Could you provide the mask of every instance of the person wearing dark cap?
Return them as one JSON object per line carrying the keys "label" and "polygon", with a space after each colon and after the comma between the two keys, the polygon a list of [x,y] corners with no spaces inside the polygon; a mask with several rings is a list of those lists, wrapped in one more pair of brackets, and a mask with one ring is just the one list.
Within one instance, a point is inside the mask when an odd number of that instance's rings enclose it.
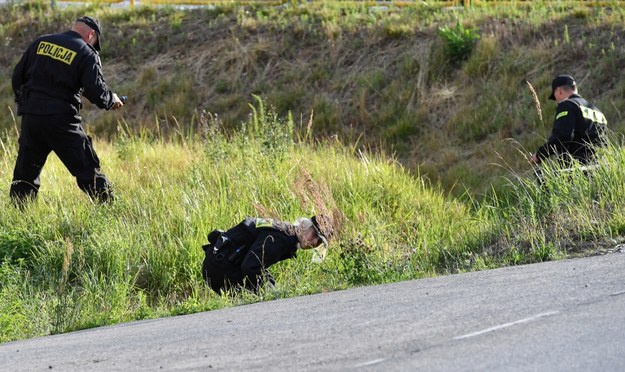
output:
{"label": "person wearing dark cap", "polygon": [[54,151],[65,166],[76,179],[78,186],[94,200],[109,203],[113,198],[110,182],[100,170],[100,164],[91,140],[82,127],[80,113],[83,96],[100,109],[113,110],[121,108],[123,104],[119,97],[108,88],[103,77],[101,63],[98,52],[101,47],[102,27],[97,19],[87,16],[75,19],[68,32],[40,36],[25,51],[13,71],[12,82],[18,113],[22,118],[18,152],[10,192],[11,197],[19,206],[36,197],[40,187],[40,174],[50,152]]}
{"label": "person wearing dark cap", "polygon": [[244,288],[257,293],[265,283],[275,284],[275,280],[267,269],[272,265],[278,262],[295,257],[298,249],[310,249],[319,247],[323,259],[328,245],[328,239],[332,232],[329,219],[322,216],[314,216],[310,218],[299,218],[293,223],[270,219],[249,217],[227,231],[215,230],[208,234],[208,243],[202,247],[205,252],[205,257],[202,268],[202,274],[205,281],[217,294],[232,289]]}
{"label": "person wearing dark cap", "polygon": [[538,164],[552,155],[556,155],[563,164],[568,165],[571,158],[576,160],[582,164],[589,164],[593,162],[596,148],[606,146],[607,121],[603,113],[596,107],[578,94],[577,85],[573,77],[569,75],[558,75],[552,82],[552,92],[549,98],[558,102],[552,132],[547,142],[540,147],[530,160],[534,164]]}

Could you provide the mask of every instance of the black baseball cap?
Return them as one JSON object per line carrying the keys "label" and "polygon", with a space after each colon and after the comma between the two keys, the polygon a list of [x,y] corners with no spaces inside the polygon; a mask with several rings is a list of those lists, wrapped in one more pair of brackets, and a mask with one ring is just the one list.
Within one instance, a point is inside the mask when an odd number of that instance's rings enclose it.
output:
{"label": "black baseball cap", "polygon": [[569,75],[558,75],[557,77],[553,79],[552,84],[552,92],[549,98],[551,100],[555,100],[555,95],[554,95],[556,88],[563,86],[570,86],[575,87],[576,83],[573,77]]}
{"label": "black baseball cap", "polygon": [[96,32],[98,38],[94,46],[94,47],[97,51],[101,51],[100,44],[102,29],[100,23],[97,19],[87,16],[83,16],[76,19],[75,22],[80,22],[84,23],[91,28]]}

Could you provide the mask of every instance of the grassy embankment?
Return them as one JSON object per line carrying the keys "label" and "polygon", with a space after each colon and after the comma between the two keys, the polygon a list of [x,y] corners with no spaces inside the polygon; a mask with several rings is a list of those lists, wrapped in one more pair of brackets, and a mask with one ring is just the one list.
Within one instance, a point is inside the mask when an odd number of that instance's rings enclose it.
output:
{"label": "grassy embankment", "polygon": [[[13,120],[6,108],[12,104],[9,73],[21,54],[35,35],[65,30],[72,17],[88,12],[102,18],[105,31],[102,55],[107,82],[115,91],[131,96],[131,102],[122,113],[111,115],[89,107],[83,112],[90,132],[104,139],[116,136],[119,120],[125,120],[134,132],[151,131],[165,135],[194,125],[201,111],[217,114],[229,129],[246,120],[253,94],[260,96],[283,117],[290,111],[298,122],[313,112],[317,136],[336,135],[342,143],[382,149],[395,156],[409,170],[423,175],[458,197],[467,189],[474,194],[488,192],[492,183],[500,187],[507,171],[498,165],[507,164],[520,173],[529,168],[518,148],[534,150],[549,132],[555,106],[547,100],[553,75],[567,71],[578,78],[581,92],[604,110],[612,129],[622,134],[625,82],[617,78],[625,61],[623,30],[625,12],[621,8],[569,6],[564,3],[533,1],[530,5],[444,10],[422,6],[386,11],[372,11],[367,8],[342,8],[334,3],[283,8],[226,7],[188,11],[142,8],[121,11],[107,8],[65,9],[56,13],[36,6],[29,10],[16,7],[0,14],[0,97],[0,128],[12,128]],[[469,54],[445,49],[454,41],[439,34],[439,26],[453,27],[459,21],[479,37]],[[542,108],[542,121],[537,113],[526,80],[536,88]]]}
{"label": "grassy embankment", "polygon": [[[202,283],[200,270],[206,233],[214,228],[231,226],[247,215],[271,215],[291,220],[324,209],[339,210],[336,227],[343,226],[333,243],[328,259],[321,265],[313,263],[309,252],[302,252],[296,260],[283,263],[272,269],[278,280],[278,289],[260,298],[291,296],[345,288],[355,285],[388,282],[454,271],[485,267],[489,258],[476,256],[480,234],[488,229],[468,207],[431,190],[392,161],[380,155],[357,155],[355,151],[330,140],[315,143],[308,137],[295,141],[285,122],[260,113],[259,126],[250,125],[246,131],[226,136],[213,130],[205,139],[184,137],[170,143],[155,138],[123,137],[112,143],[99,142],[98,147],[106,172],[115,183],[117,202],[111,207],[95,207],[83,196],[57,159],[51,159],[44,172],[40,200],[24,212],[11,208],[5,192],[0,198],[5,206],[0,222],[0,248],[3,255],[1,305],[3,339],[26,337],[146,317],[210,309],[247,300],[222,298],[208,291]],[[0,181],[8,185],[15,146],[4,143]],[[301,194],[308,173],[319,186]]]}
{"label": "grassy embankment", "polygon": [[[38,202],[22,213],[10,207],[7,195],[16,150],[14,133],[8,131],[1,143],[0,182],[5,185],[0,201],[5,206],[0,220],[0,341],[30,337],[137,319],[198,311],[248,302],[428,276],[560,258],[614,246],[625,232],[623,170],[625,155],[617,148],[609,149],[604,166],[589,180],[577,174],[570,180],[551,180],[542,191],[529,181],[514,179],[519,169],[511,161],[507,191],[471,201],[471,194],[461,200],[451,198],[383,152],[362,150],[362,143],[348,145],[349,129],[340,129],[339,139],[326,136],[330,121],[317,109],[312,121],[287,119],[278,104],[276,114],[256,102],[256,113],[241,126],[238,117],[209,120],[198,116],[196,96],[187,90],[189,66],[172,62],[181,72],[168,78],[168,86],[157,88],[159,68],[136,68],[141,73],[155,73],[153,80],[110,78],[120,86],[160,94],[151,107],[148,95],[139,94],[134,104],[146,111],[134,112],[129,104],[129,117],[86,110],[94,125],[90,128],[104,138],[103,126],[114,126],[118,130],[96,144],[105,171],[115,184],[117,200],[112,207],[95,207],[82,195],[56,157],[51,157],[42,177],[43,188]],[[339,231],[325,263],[314,264],[308,251],[271,269],[278,279],[278,287],[260,296],[220,297],[208,291],[202,283],[200,271],[205,235],[210,229],[230,226],[247,215],[265,214],[288,219],[317,212],[325,206],[337,212]],[[503,83],[489,87],[502,100],[485,104],[486,94],[472,96],[486,109],[505,103],[509,109],[489,119],[504,123],[508,114],[526,118],[538,126],[533,102],[518,85],[507,87],[503,64],[484,57],[499,50],[504,41],[482,35],[470,58],[443,76],[460,76],[477,67],[484,80]],[[169,10],[142,9],[131,12],[95,9],[90,12],[115,23],[139,25],[168,16],[167,29],[191,14]],[[57,22],[84,11],[68,10],[55,15],[45,9],[13,14],[14,22],[3,23],[3,37],[10,43],[19,37],[29,38],[33,30],[20,30],[18,24],[36,16]],[[444,98],[434,106],[451,108],[449,99],[466,110],[446,119],[467,121],[461,134],[483,122],[462,102],[480,86],[466,85],[463,93]],[[236,12],[217,16],[199,11],[208,19],[238,19],[234,28],[275,24],[273,19]],[[356,26],[336,20],[310,24],[337,30],[339,34]],[[466,137],[458,148],[467,148],[472,144],[485,148],[490,132],[486,136]],[[547,83],[553,71],[548,64],[532,73]],[[369,25],[364,34],[388,33],[379,23]],[[319,187],[300,194],[309,174]],[[391,39],[405,41],[405,33],[415,33],[408,25]],[[348,81],[336,76],[326,76],[323,81],[329,85]],[[487,10],[467,13],[486,23]],[[122,50],[112,49],[109,59],[120,63]],[[619,114],[617,102],[605,113],[610,119]],[[450,15],[427,11],[429,21]],[[391,128],[369,128],[372,133],[384,134]],[[320,190],[328,190],[319,197],[305,198]],[[596,22],[588,17],[576,17],[579,22]],[[406,86],[394,86],[400,98]],[[3,98],[10,93],[3,78]],[[403,16],[389,14],[396,23]],[[347,20],[359,20],[355,11]],[[245,67],[254,70],[257,59]],[[501,28],[508,35],[517,31]],[[512,101],[504,93],[514,92]],[[367,98],[360,107],[369,107]]]}
{"label": "grassy embankment", "polygon": [[[472,207],[436,192],[383,155],[365,155],[332,141],[313,143],[308,137],[294,142],[273,117],[256,130],[226,136],[214,131],[207,140],[185,138],[171,143],[156,139],[122,137],[114,143],[97,143],[106,171],[115,184],[117,200],[112,207],[95,207],[80,193],[58,159],[51,159],[44,173],[41,199],[23,213],[11,207],[5,192],[0,197],[5,209],[0,220],[0,289],[0,322],[3,341],[49,334],[138,319],[207,310],[254,301],[487,268],[562,258],[572,254],[587,254],[599,247],[613,247],[625,231],[623,166],[625,154],[612,148],[606,165],[590,181],[576,174],[571,181],[548,182],[546,193],[531,183],[517,183],[517,201],[495,198]],[[311,252],[301,252],[297,258],[272,267],[278,281],[277,289],[257,296],[219,297],[204,287],[200,272],[205,234],[213,228],[233,225],[245,216],[262,214],[291,219],[320,210],[313,195],[326,187],[329,191],[322,204],[342,212],[342,228],[333,241],[328,258],[321,264],[311,262]],[[15,147],[3,142],[0,181],[8,185]],[[310,193],[297,192],[309,173],[319,186]],[[281,134],[267,140],[267,130]]]}

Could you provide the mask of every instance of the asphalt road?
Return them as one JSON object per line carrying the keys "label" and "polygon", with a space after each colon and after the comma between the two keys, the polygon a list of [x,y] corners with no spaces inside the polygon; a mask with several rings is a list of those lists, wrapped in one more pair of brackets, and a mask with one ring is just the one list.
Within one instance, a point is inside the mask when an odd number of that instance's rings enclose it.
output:
{"label": "asphalt road", "polygon": [[4,344],[0,344],[0,370],[23,371],[89,371],[224,370],[303,371],[311,370],[338,371],[352,370],[393,371],[625,371],[625,253],[614,253],[602,256],[522,266],[342,291],[254,304],[198,314],[130,323]]}

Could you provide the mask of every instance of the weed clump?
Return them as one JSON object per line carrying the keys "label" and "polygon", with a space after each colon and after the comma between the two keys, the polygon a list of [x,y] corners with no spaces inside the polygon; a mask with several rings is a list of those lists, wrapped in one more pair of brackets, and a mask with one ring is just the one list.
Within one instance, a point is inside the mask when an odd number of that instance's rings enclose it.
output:
{"label": "weed clump", "polygon": [[438,34],[444,39],[446,52],[451,62],[457,64],[467,59],[473,49],[475,43],[480,37],[477,30],[473,28],[468,28],[466,27],[458,21],[455,27],[443,26],[438,29]]}

